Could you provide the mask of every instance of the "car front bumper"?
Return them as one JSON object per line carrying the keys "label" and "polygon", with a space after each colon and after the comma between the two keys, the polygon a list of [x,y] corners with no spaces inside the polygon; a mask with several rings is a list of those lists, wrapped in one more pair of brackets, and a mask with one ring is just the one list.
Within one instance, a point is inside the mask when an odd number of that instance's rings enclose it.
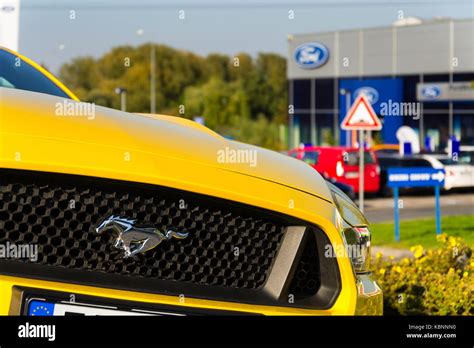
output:
{"label": "car front bumper", "polygon": [[86,298],[98,299],[105,304],[124,302],[132,303],[139,308],[160,307],[177,309],[181,312],[192,314],[205,311],[209,314],[271,315],[382,315],[382,291],[370,274],[358,275],[357,286],[358,290],[357,303],[355,313],[342,311],[332,308],[321,310],[316,310],[297,308],[256,305],[234,302],[228,302],[191,298],[183,296],[171,296],[94,287],[26,278],[6,276],[0,276],[0,315],[24,315],[24,293],[35,293],[39,296],[45,293],[61,294],[61,298],[77,301]]}

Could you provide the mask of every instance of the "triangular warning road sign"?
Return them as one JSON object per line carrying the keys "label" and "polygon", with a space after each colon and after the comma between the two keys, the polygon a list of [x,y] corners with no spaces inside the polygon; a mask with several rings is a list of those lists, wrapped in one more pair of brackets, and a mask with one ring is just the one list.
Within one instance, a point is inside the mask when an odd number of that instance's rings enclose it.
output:
{"label": "triangular warning road sign", "polygon": [[371,105],[363,94],[360,94],[355,101],[346,115],[344,119],[341,124],[341,128],[345,130],[380,130],[382,127],[382,125],[379,118],[378,118]]}

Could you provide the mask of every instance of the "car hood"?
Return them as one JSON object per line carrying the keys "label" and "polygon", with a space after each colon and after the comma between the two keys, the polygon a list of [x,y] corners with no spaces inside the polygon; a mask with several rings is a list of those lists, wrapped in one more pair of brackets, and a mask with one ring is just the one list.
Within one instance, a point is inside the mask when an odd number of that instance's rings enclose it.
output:
{"label": "car hood", "polygon": [[[65,99],[38,93],[4,88],[0,88],[0,134],[14,134],[36,138],[54,139],[56,144],[61,143],[67,144],[71,142],[123,150],[124,154],[140,151],[152,154],[162,158],[171,158],[188,164],[189,171],[198,170],[202,166],[217,167],[225,171],[269,181],[311,194],[332,202],[331,194],[323,178],[312,168],[303,162],[272,151],[226,139],[198,123],[177,117],[158,115],[134,114]],[[157,171],[166,168],[160,168],[160,161],[154,164]],[[95,148],[84,145],[84,149]]]}

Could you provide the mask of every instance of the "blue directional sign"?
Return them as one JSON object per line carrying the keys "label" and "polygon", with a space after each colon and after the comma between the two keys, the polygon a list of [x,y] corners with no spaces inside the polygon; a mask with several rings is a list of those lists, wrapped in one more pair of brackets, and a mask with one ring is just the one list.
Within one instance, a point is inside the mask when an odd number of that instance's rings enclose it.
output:
{"label": "blue directional sign", "polygon": [[431,167],[408,167],[404,168],[388,168],[387,174],[388,186],[391,187],[415,187],[438,186],[444,186],[445,173],[444,169],[435,169]]}
{"label": "blue directional sign", "polygon": [[440,193],[440,188],[444,186],[445,174],[444,169],[435,169],[431,167],[407,167],[403,168],[388,168],[387,175],[388,186],[393,188],[394,202],[394,214],[395,238],[397,242],[400,240],[399,213],[398,205],[399,197],[399,188],[422,187],[434,187],[435,193],[435,207],[436,229],[437,234],[441,233]]}

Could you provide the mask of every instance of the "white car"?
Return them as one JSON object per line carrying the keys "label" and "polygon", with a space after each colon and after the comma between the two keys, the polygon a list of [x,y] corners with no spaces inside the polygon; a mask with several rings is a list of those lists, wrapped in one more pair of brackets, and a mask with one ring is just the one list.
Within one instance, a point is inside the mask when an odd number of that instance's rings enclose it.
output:
{"label": "white car", "polygon": [[473,166],[474,166],[474,146],[461,146],[460,149],[459,162]]}
{"label": "white car", "polygon": [[454,161],[450,156],[446,155],[434,154],[428,155],[420,155],[420,157],[426,160],[430,163],[433,168],[438,169],[445,169],[445,180],[444,189],[449,190],[453,188],[459,188],[474,187],[474,166],[469,164],[458,161]]}

